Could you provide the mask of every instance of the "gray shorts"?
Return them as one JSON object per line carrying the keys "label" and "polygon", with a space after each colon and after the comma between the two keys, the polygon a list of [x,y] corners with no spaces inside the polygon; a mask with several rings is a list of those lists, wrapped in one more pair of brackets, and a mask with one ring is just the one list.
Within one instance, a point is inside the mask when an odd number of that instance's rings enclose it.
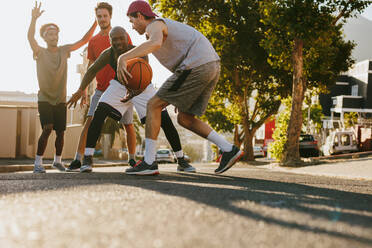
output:
{"label": "gray shorts", "polygon": [[220,61],[213,61],[215,62],[210,62],[190,70],[181,70],[177,71],[167,79],[165,83],[161,86],[156,95],[163,100],[177,107],[179,111],[199,116],[203,115],[207,107],[209,99],[219,78],[220,70]]}
{"label": "gray shorts", "polygon": [[[86,117],[93,116],[98,104],[99,100],[101,97],[103,93],[104,92],[96,89],[94,94],[91,99],[90,106]],[[121,124],[128,125],[133,123],[133,107],[129,108],[128,109],[123,115],[120,121]]]}

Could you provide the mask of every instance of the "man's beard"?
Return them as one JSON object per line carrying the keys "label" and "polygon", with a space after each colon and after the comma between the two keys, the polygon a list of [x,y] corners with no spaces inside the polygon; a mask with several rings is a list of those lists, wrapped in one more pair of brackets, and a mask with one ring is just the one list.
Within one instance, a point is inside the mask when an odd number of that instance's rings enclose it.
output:
{"label": "man's beard", "polygon": [[105,30],[109,28],[110,27],[110,23],[105,24],[107,23],[100,25],[100,29],[103,30]]}

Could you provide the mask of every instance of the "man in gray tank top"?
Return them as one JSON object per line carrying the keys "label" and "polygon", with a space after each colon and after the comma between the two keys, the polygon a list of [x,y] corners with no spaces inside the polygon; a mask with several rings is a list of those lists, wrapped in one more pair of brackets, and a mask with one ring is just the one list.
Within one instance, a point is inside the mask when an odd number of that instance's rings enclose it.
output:
{"label": "man in gray tank top", "polygon": [[[160,63],[173,73],[160,88],[157,93],[148,103],[147,110],[146,133],[144,161],[135,167],[126,170],[126,174],[143,175],[151,174],[158,169],[155,159],[157,137],[160,129],[161,117],[161,110],[171,103],[178,109],[178,123],[187,129],[216,144],[223,152],[220,165],[214,172],[218,174],[227,170],[236,163],[244,153],[228,142],[205,123],[194,116],[203,116],[213,90],[219,78],[220,68],[219,57],[208,39],[197,30],[185,24],[165,18],[158,18],[146,1],[137,0],[130,4],[127,13],[133,28],[141,35],[146,34],[147,41],[120,56],[118,60],[117,74],[120,81],[126,83],[129,74],[126,69],[126,61],[133,58],[144,56],[151,53],[158,59]],[[130,100],[131,94],[122,101]]]}
{"label": "man in gray tank top", "polygon": [[37,66],[37,76],[39,85],[38,100],[38,108],[42,131],[41,135],[38,141],[37,153],[35,158],[34,173],[45,173],[42,163],[42,158],[45,151],[50,133],[55,129],[56,135],[55,148],[56,150],[54,158],[53,167],[61,171],[65,171],[65,167],[62,165],[61,158],[64,140],[64,132],[66,128],[66,93],[67,71],[67,60],[70,56],[70,52],[78,49],[88,42],[93,34],[97,24],[96,20],[82,39],[72,44],[62,46],[58,46],[58,38],[59,29],[57,25],[52,23],[44,24],[40,30],[40,35],[47,44],[47,48],[40,47],[34,37],[35,31],[36,21],[44,11],[41,11],[41,4],[35,2],[35,6],[32,11],[32,17],[28,32],[28,38]]}

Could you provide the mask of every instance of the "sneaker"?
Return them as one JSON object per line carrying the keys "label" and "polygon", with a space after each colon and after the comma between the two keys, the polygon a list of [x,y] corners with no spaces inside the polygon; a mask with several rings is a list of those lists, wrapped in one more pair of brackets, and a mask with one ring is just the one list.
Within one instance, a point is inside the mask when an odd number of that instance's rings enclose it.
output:
{"label": "sneaker", "polygon": [[35,164],[34,166],[33,173],[46,173],[46,172],[43,166],[41,165],[37,165]]}
{"label": "sneaker", "polygon": [[233,145],[232,151],[223,153],[221,159],[219,166],[215,171],[216,174],[220,174],[226,171],[234,165],[243,155],[244,154],[238,147],[234,146]]}
{"label": "sneaker", "polygon": [[93,156],[84,156],[83,163],[83,164],[80,169],[80,172],[84,173],[88,173],[92,172],[93,160]]}
{"label": "sneaker", "polygon": [[183,156],[182,158],[178,158],[177,161],[178,165],[177,170],[179,172],[196,172],[196,169],[187,162],[184,158]]}
{"label": "sneaker", "polygon": [[134,159],[130,159],[128,162],[129,166],[134,167],[137,163]]}
{"label": "sneaker", "polygon": [[81,161],[79,160],[75,160],[77,159],[73,160],[70,164],[66,169],[67,172],[71,172],[78,171],[80,169],[81,165]]}
{"label": "sneaker", "polygon": [[131,175],[155,175],[159,174],[158,167],[158,165],[156,161],[154,162],[150,165],[148,164],[144,161],[140,161],[140,163],[137,163],[137,165],[133,167],[126,169],[125,173]]}
{"label": "sneaker", "polygon": [[62,172],[64,172],[66,169],[62,163],[54,162],[53,161],[52,167]]}

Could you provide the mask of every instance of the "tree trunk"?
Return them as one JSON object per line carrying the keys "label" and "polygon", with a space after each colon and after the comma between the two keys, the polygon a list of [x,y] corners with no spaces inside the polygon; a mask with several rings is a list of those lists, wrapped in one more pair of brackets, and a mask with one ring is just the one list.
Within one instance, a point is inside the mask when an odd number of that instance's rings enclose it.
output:
{"label": "tree trunk", "polygon": [[244,155],[242,159],[244,161],[253,161],[255,160],[253,150],[253,139],[255,132],[255,130],[250,130],[249,124],[245,117],[244,121],[245,120],[243,124],[244,132],[245,133],[243,142],[244,146],[243,151],[244,149]]}
{"label": "tree trunk", "polygon": [[301,132],[302,122],[302,106],[304,98],[305,87],[303,76],[303,40],[295,38],[294,48],[292,56],[293,62],[293,77],[292,100],[292,104],[291,115],[288,126],[287,131],[288,137],[284,147],[284,153],[281,161],[283,165],[295,165],[301,162],[299,151],[299,137]]}
{"label": "tree trunk", "polygon": [[238,147],[239,148],[241,147],[242,141],[242,137],[241,139],[242,133],[239,133],[239,128],[238,124],[235,124],[234,127],[234,145]]}

